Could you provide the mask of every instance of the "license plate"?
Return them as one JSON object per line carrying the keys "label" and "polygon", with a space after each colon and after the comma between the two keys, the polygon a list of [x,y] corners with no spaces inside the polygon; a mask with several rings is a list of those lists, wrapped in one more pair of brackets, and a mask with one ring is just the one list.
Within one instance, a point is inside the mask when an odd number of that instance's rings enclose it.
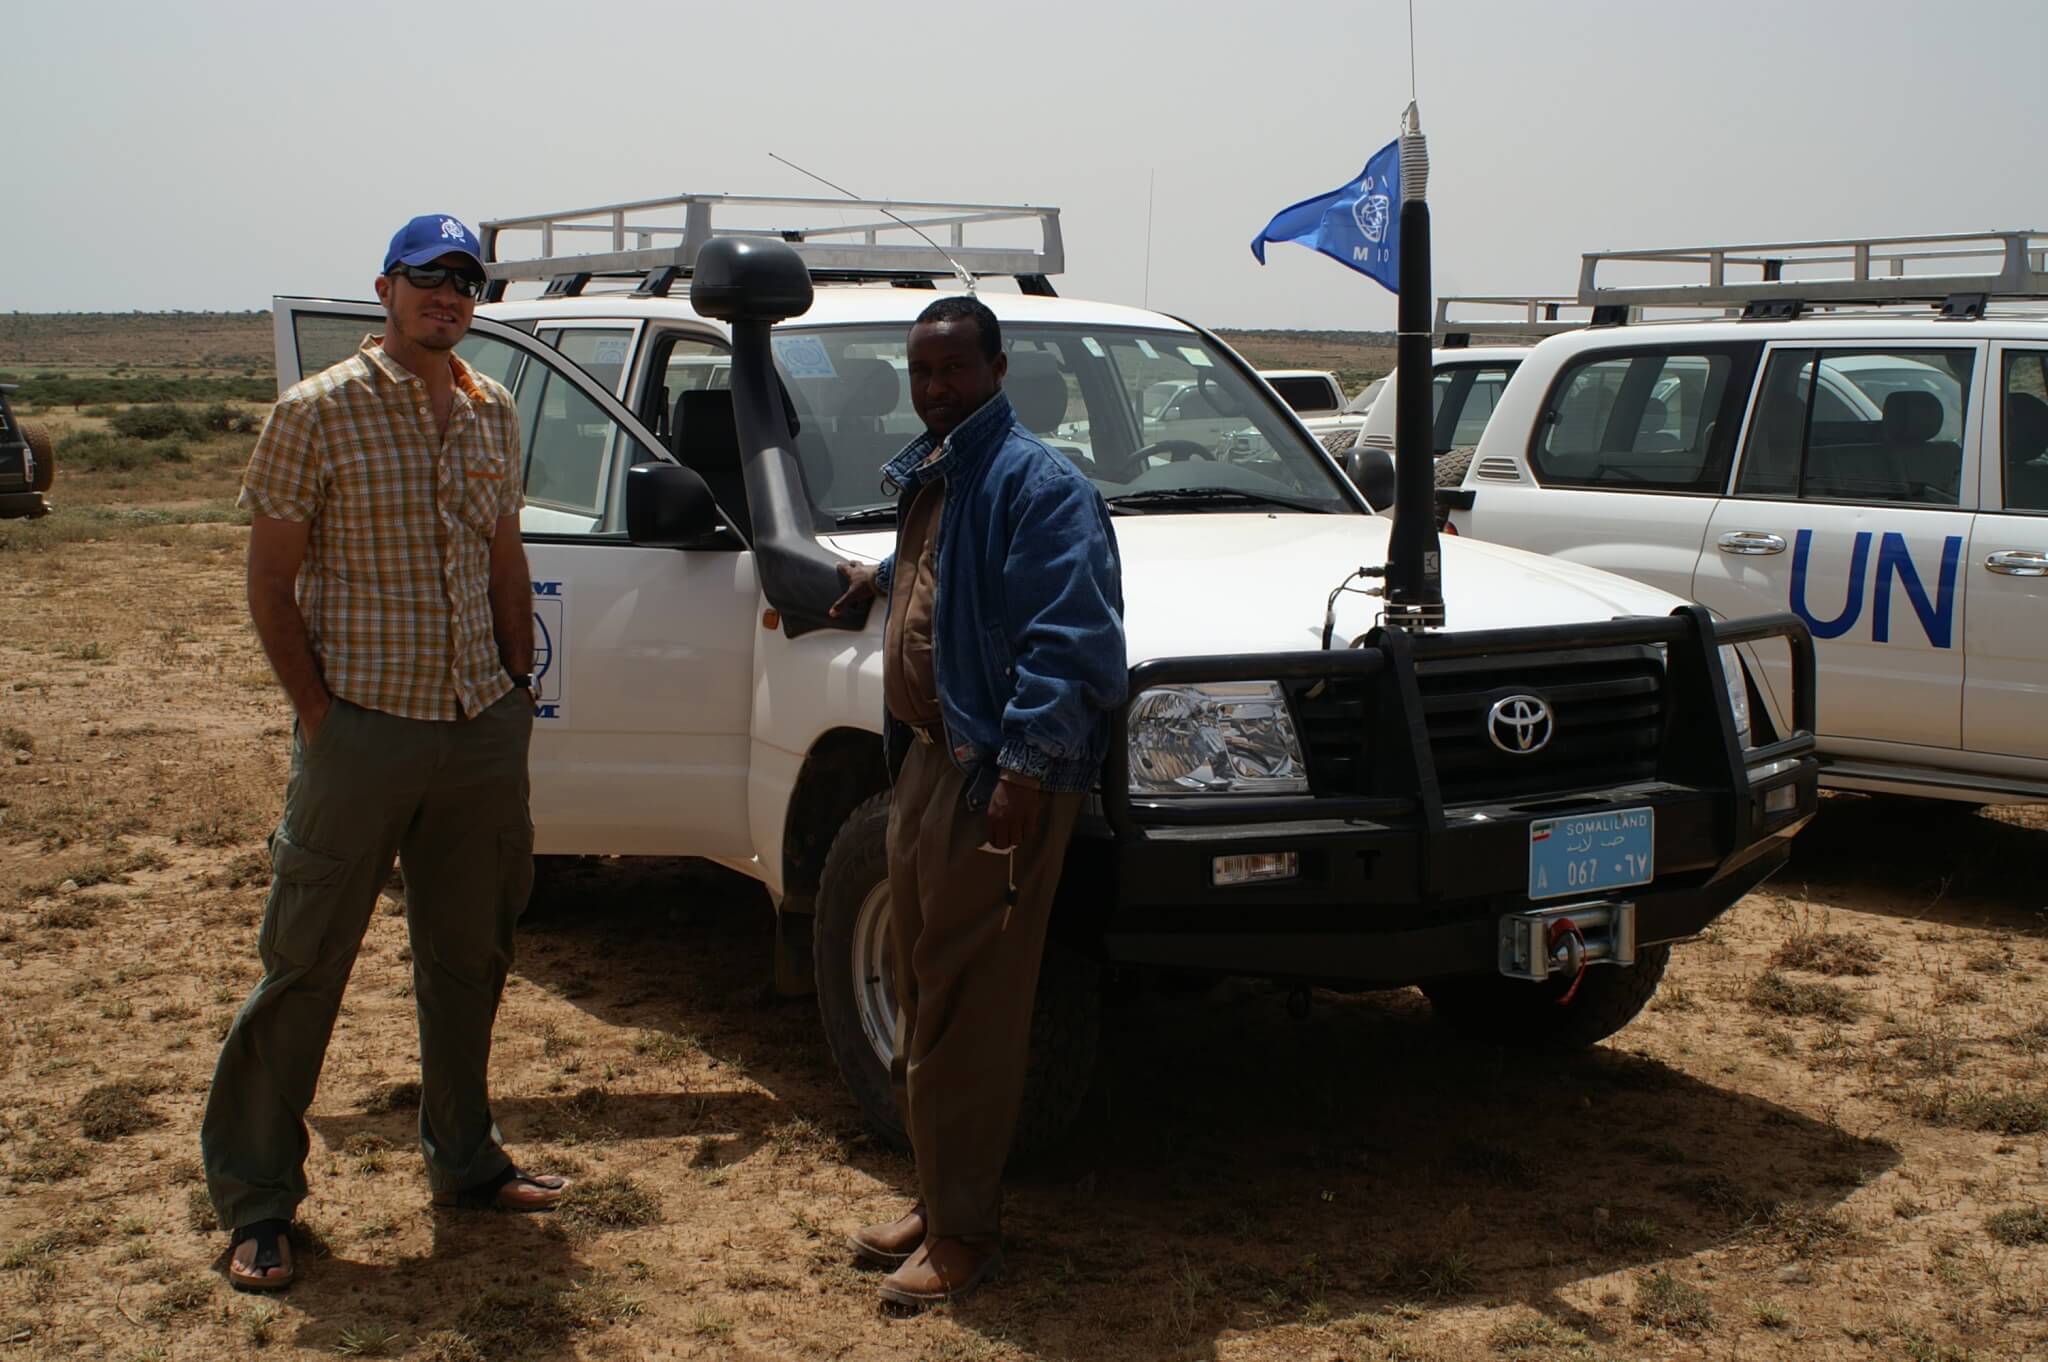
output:
{"label": "license plate", "polygon": [[1590,893],[1648,883],[1654,878],[1654,810],[1650,807],[1537,820],[1530,825],[1528,898],[1535,900]]}

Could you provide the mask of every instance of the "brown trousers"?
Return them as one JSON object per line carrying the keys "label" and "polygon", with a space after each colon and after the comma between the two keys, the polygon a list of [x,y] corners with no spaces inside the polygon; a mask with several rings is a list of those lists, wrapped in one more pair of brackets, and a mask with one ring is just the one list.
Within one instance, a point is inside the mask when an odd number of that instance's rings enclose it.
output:
{"label": "brown trousers", "polygon": [[1012,867],[1012,856],[979,851],[987,838],[986,811],[967,809],[967,779],[941,746],[920,742],[911,746],[893,791],[888,837],[891,920],[898,1016],[891,1078],[914,1152],[929,1234],[934,1237],[990,1237],[1000,1232],[1000,1179],[1009,1154],[1021,1104],[1033,1003],[1051,904],[1082,797],[1079,793],[1042,794],[1038,827],[1013,853],[1017,902],[1004,926],[1005,893]]}

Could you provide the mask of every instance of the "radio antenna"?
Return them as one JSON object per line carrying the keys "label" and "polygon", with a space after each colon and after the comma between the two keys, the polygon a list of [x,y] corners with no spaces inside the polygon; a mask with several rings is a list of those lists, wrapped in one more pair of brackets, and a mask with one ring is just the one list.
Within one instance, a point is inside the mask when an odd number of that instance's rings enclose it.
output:
{"label": "radio antenna", "polygon": [[976,289],[975,279],[950,254],[922,229],[903,219],[887,207],[876,201],[862,199],[851,191],[771,151],[767,155],[773,159],[824,185],[852,200],[875,208],[897,224],[914,232],[945,259],[968,292],[972,295]]}

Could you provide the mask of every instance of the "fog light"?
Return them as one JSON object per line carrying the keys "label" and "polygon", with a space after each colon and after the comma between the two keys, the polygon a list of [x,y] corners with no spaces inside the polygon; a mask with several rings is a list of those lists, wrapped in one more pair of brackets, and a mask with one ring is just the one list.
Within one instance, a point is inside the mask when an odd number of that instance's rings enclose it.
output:
{"label": "fog light", "polygon": [[1296,878],[1299,873],[1298,853],[1264,853],[1213,858],[1212,867],[1212,882],[1217,888]]}
{"label": "fog light", "polygon": [[1763,798],[1763,808],[1767,816],[1791,811],[1796,807],[1798,799],[1798,790],[1796,786],[1786,785],[1767,792]]}

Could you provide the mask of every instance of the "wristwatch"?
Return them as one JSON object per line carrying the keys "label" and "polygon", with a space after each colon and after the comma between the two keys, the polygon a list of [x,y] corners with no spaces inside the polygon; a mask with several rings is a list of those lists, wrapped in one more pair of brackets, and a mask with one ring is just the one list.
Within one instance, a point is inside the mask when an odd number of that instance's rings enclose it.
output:
{"label": "wristwatch", "polygon": [[534,688],[534,676],[530,673],[508,673],[515,689],[523,689],[531,692]]}

